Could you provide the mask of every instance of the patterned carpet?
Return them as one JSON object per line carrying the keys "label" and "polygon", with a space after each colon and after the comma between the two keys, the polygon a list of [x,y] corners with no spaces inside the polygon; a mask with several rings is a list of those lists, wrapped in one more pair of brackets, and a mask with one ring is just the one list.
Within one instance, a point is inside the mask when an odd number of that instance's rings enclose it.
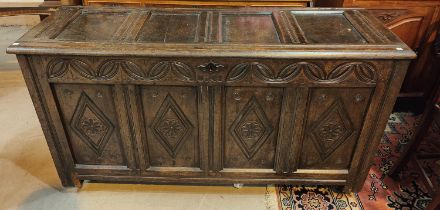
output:
{"label": "patterned carpet", "polygon": [[[401,180],[397,182],[386,176],[391,167],[413,134],[417,117],[410,113],[393,113],[390,118],[380,145],[380,147],[375,156],[373,167],[369,170],[369,175],[360,193],[342,194],[331,188],[324,186],[314,186],[306,187],[302,186],[282,185],[276,186],[278,205],[280,210],[297,210],[301,209],[312,210],[356,210],[361,209],[370,210],[385,209],[408,210],[422,210],[429,204],[431,198],[423,182],[422,175],[418,171],[413,168],[417,167],[412,162],[405,167],[401,174]],[[435,186],[439,186],[440,180],[440,161],[430,160],[425,160],[421,162]],[[434,150],[440,147],[439,126],[434,124],[430,130],[429,140],[421,146],[421,150]]]}

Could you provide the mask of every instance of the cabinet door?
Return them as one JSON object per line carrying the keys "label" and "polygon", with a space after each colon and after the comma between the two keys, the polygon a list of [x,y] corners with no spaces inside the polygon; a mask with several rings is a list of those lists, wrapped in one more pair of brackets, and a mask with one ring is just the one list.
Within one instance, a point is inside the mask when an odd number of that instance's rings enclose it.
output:
{"label": "cabinet door", "polygon": [[[256,88],[228,87],[225,94],[224,127],[223,158],[223,172],[249,172],[249,169],[257,169],[263,172],[273,172],[276,167],[275,162],[276,158],[278,127],[282,103],[282,88]],[[239,169],[247,169],[242,171]]]}
{"label": "cabinet door", "polygon": [[306,124],[298,169],[348,169],[350,165],[356,143],[362,127],[362,123],[365,115],[372,91],[372,88],[316,88],[311,90],[308,107],[306,114]]}
{"label": "cabinet door", "polygon": [[93,85],[71,84],[54,84],[54,88],[68,137],[70,148],[74,157],[76,171],[80,174],[125,174],[137,168],[132,150],[134,142],[131,142],[129,138],[122,137],[120,131],[120,125],[115,105],[113,86],[107,85]]}
{"label": "cabinet door", "polygon": [[431,47],[437,30],[435,22],[438,17],[438,12],[435,6],[432,6],[420,4],[420,7],[407,6],[402,2],[401,8],[386,6],[390,9],[373,9],[369,11],[380,20],[392,31],[404,41],[410,47],[417,52],[418,56],[417,60],[413,60],[409,68],[403,84],[402,85],[401,92],[409,96],[426,96],[435,82],[435,79],[439,72],[434,69],[429,67],[433,56]]}
{"label": "cabinet door", "polygon": [[164,175],[168,173],[175,176],[177,171],[180,175],[184,175],[185,173],[192,174],[201,172],[202,150],[200,141],[198,137],[198,125],[199,121],[198,118],[197,87],[191,87],[153,86],[146,86],[141,89],[143,114],[146,128],[145,157],[147,165],[145,172],[152,174],[156,173]]}
{"label": "cabinet door", "polygon": [[369,9],[370,12],[380,20],[403,41],[410,47],[414,50],[418,50],[420,46],[422,40],[426,35],[427,30],[431,22],[432,17],[433,13],[433,8],[429,7],[407,7],[409,8],[395,9],[397,8],[383,9]]}

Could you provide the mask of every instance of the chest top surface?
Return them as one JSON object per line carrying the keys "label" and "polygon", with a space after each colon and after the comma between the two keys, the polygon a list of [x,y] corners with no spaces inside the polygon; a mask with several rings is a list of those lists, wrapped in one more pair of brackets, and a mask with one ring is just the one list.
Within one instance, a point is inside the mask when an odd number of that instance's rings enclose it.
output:
{"label": "chest top surface", "polygon": [[352,58],[375,59],[408,59],[416,56],[410,49],[365,10],[359,9],[316,9],[306,8],[302,9],[264,8],[230,8],[226,9],[216,8],[118,8],[64,7],[32,29],[8,48],[8,53],[23,54],[95,55],[102,56],[157,56],[242,57],[305,58]]}

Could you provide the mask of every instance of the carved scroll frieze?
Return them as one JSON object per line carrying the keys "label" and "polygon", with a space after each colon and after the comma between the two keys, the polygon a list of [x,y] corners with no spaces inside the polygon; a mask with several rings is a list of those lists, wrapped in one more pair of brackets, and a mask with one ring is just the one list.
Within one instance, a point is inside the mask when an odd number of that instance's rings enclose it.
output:
{"label": "carved scroll frieze", "polygon": [[[282,66],[270,65],[260,62],[246,62],[233,65],[216,63],[212,61],[193,66],[177,60],[157,61],[142,60],[116,59],[104,60],[95,64],[86,59],[72,58],[56,58],[47,63],[48,78],[53,80],[72,79],[82,78],[92,80],[138,80],[155,82],[164,80],[165,81],[175,80],[186,82],[206,82],[210,83],[239,82],[243,81],[252,82],[258,81],[272,83],[308,82],[316,84],[323,83],[339,83],[353,78],[358,82],[373,84],[377,81],[377,73],[375,68],[372,64],[364,62],[351,62],[343,63],[331,70],[326,70],[324,66],[313,62],[305,61],[296,62]],[[232,66],[229,71],[227,66]]]}
{"label": "carved scroll frieze", "polygon": [[76,58],[70,59],[65,59],[59,58],[61,59],[55,59],[49,62],[48,67],[48,78],[61,78],[65,76],[70,70],[77,73],[84,78],[92,80],[108,80],[113,78],[117,74],[120,69],[129,69],[133,68],[133,63],[129,61],[111,60],[103,62],[96,70],[89,64],[85,61]]}
{"label": "carved scroll frieze", "polygon": [[149,79],[154,80],[158,80],[163,78],[169,74],[171,72],[180,79],[188,80],[189,81],[194,80],[195,76],[193,71],[191,67],[184,63],[179,61],[162,61],[153,66],[151,70],[148,75]]}
{"label": "carved scroll frieze", "polygon": [[[71,65],[69,61],[68,60],[60,59],[54,59],[56,60],[52,60],[48,65],[48,77],[51,78],[58,78],[64,76],[71,67],[70,65]],[[79,61],[79,63],[82,63],[82,61]]]}
{"label": "carved scroll frieze", "polygon": [[248,63],[242,63],[237,65],[231,70],[227,76],[227,81],[238,81],[242,80],[247,77],[251,77],[254,76],[264,81],[270,81],[274,79],[274,74],[272,70],[267,66],[261,63],[255,62],[250,62]]}
{"label": "carved scroll frieze", "polygon": [[117,73],[114,71],[101,71],[103,70],[94,71],[90,64],[82,60],[78,59],[66,59],[58,58],[60,59],[55,59],[48,63],[48,78],[60,78],[64,76],[69,72],[72,71],[77,73],[83,77],[88,79],[97,80],[103,80],[112,78]]}
{"label": "carved scroll frieze", "polygon": [[139,65],[132,61],[123,59],[117,59],[105,60],[99,64],[97,68],[95,68],[90,64],[87,61],[75,58],[57,58],[50,61],[47,66],[48,76],[49,79],[60,79],[65,77],[69,71],[77,72],[81,77],[92,80],[109,80],[114,78],[116,74],[125,73],[130,79],[141,80],[159,80],[164,78],[168,75],[171,74],[175,75],[179,80],[190,81],[194,80],[195,76],[193,69],[185,63],[178,61],[161,61],[156,64],[148,71],[144,70]]}
{"label": "carved scroll frieze", "polygon": [[297,76],[302,72],[309,79],[313,81],[318,81],[325,80],[325,71],[317,65],[312,63],[304,62],[299,62],[287,66],[281,70],[276,79],[282,81],[289,81],[296,77]]}
{"label": "carved scroll frieze", "polygon": [[98,71],[105,72],[110,72],[115,74],[119,72],[123,71],[132,78],[135,79],[146,79],[147,77],[146,73],[142,71],[142,70],[138,65],[131,61],[125,60],[107,60],[109,61],[105,61],[98,67]]}
{"label": "carved scroll frieze", "polygon": [[321,67],[316,64],[307,62],[300,62],[288,65],[276,74],[266,65],[259,63],[244,63],[236,65],[230,72],[227,77],[227,81],[231,82],[236,81],[244,80],[245,78],[250,79],[256,78],[260,80],[277,83],[281,83],[293,81],[296,78],[302,73],[308,80],[313,82],[334,83],[341,82],[348,78],[352,74],[354,74],[358,81],[365,83],[375,83],[377,79],[375,68],[370,64],[362,62],[354,62],[344,63],[338,66],[327,74]]}
{"label": "carved scroll frieze", "polygon": [[346,63],[339,66],[329,73],[327,79],[333,81],[341,81],[345,79],[349,76],[353,74],[354,74],[357,79],[361,82],[368,83],[375,83],[377,79],[376,72],[373,66],[369,64],[362,62],[349,62],[351,63]]}

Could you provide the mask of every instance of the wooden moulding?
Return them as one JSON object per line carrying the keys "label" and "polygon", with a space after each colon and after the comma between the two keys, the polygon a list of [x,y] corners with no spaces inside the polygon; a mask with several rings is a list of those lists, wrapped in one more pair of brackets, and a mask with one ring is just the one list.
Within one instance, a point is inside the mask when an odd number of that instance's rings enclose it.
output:
{"label": "wooden moulding", "polygon": [[216,184],[241,183],[263,184],[272,183],[320,184],[343,185],[346,191],[359,191],[365,177],[403,79],[409,62],[415,55],[410,49],[364,10],[352,9],[327,9],[237,8],[231,9],[205,8],[193,9],[64,7],[34,28],[7,49],[9,53],[16,53],[40,120],[58,172],[64,186],[80,186],[80,180],[186,183],[203,183]]}

